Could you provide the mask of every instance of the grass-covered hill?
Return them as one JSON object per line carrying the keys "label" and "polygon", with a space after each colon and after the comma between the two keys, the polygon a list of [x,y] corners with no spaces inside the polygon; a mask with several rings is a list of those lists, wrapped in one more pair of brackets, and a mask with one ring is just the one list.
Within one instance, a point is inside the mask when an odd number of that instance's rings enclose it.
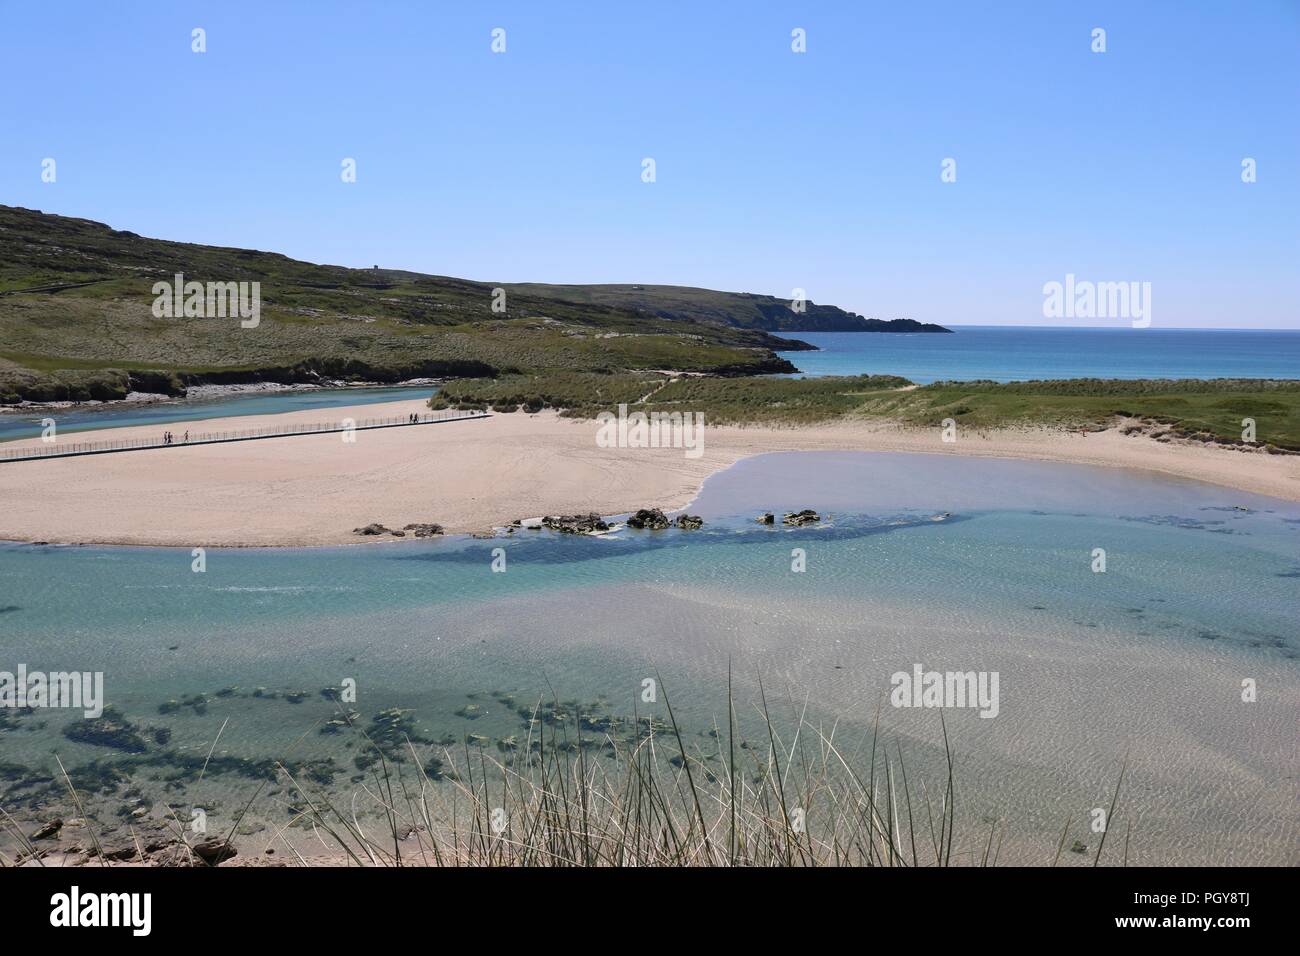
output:
{"label": "grass-covered hill", "polygon": [[[605,372],[645,369],[672,369],[736,375],[794,370],[774,349],[809,347],[772,336],[764,328],[791,327],[778,313],[804,318],[770,297],[663,287],[506,285],[506,312],[492,312],[493,284],[402,271],[317,265],[266,252],[150,239],[91,221],[0,205],[0,402],[119,398],[131,388],[177,394],[190,382],[311,381],[319,377],[388,381],[424,376],[491,376],[547,370]],[[236,319],[154,318],[152,286],[180,272],[191,282],[260,281],[262,318],[257,329],[241,329]],[[825,322],[854,317],[825,305],[808,307]]]}

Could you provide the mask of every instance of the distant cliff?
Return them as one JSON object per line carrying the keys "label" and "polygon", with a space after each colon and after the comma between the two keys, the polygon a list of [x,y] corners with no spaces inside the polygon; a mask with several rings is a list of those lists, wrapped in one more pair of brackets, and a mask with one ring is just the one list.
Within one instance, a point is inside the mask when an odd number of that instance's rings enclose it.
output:
{"label": "distant cliff", "polygon": [[803,312],[795,312],[790,301],[766,295],[726,292],[690,287],[649,285],[556,285],[530,283],[507,286],[533,296],[626,309],[663,319],[704,322],[722,326],[771,332],[812,331],[820,332],[837,331],[900,333],[949,333],[953,331],[939,325],[906,319],[886,320],[867,318],[834,306],[805,302]]}

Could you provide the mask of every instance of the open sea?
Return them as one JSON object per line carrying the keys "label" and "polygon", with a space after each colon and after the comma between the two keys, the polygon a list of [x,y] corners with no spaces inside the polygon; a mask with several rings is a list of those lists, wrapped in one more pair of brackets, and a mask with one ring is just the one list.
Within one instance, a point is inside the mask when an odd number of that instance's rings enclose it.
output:
{"label": "open sea", "polygon": [[786,332],[782,335],[816,345],[823,351],[782,353],[806,376],[877,374],[897,374],[922,385],[941,380],[963,381],[978,380],[1006,381],[1079,378],[1263,378],[1300,379],[1300,330],[1178,330],[1168,329],[957,326],[952,334]]}

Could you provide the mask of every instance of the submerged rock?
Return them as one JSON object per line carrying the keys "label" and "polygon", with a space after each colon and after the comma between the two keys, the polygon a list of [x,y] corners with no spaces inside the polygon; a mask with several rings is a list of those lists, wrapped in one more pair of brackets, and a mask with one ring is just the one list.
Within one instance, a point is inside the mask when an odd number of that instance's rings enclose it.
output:
{"label": "submerged rock", "polygon": [[662,530],[671,526],[671,522],[660,509],[640,509],[628,518],[627,523],[628,527],[636,529],[653,530]]}
{"label": "submerged rock", "polygon": [[704,523],[702,517],[683,514],[678,516],[676,520],[676,525],[679,529],[686,530],[694,530],[700,528]]}
{"label": "submerged rock", "polygon": [[112,708],[105,708],[101,717],[78,720],[66,725],[62,732],[68,739],[89,744],[117,749],[132,753],[143,753],[147,748],[146,742],[140,732],[141,728],[125,719],[122,714]]}
{"label": "submerged rock", "polygon": [[192,848],[194,854],[208,866],[215,866],[238,855],[236,849],[224,839],[211,838],[196,844]]}
{"label": "submerged rock", "polygon": [[38,840],[56,837],[64,825],[64,821],[60,818],[55,818],[41,827],[31,836],[30,840]]}
{"label": "submerged rock", "polygon": [[785,513],[783,519],[783,524],[793,526],[802,526],[819,523],[821,519],[820,515],[812,509],[807,509],[796,513]]}

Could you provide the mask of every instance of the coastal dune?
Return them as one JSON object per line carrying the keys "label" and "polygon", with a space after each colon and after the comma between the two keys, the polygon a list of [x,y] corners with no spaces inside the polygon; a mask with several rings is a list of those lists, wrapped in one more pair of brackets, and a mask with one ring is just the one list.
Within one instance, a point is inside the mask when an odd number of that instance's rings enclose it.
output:
{"label": "coastal dune", "polygon": [[[478,532],[522,518],[567,513],[617,514],[644,507],[685,508],[708,476],[756,453],[797,450],[910,452],[1040,460],[1142,470],[1290,500],[1300,500],[1300,457],[1246,452],[1125,435],[1116,430],[1086,434],[1049,428],[964,431],[954,443],[942,443],[938,429],[906,428],[876,421],[854,421],[807,427],[705,427],[703,454],[692,459],[680,448],[607,448],[597,444],[598,423],[562,418],[550,411],[532,415],[520,412],[481,419],[358,432],[351,444],[336,433],[0,464],[0,540],[171,546],[322,546],[390,539],[357,536],[352,529],[375,522],[397,529],[408,523],[437,522],[449,532]],[[234,430],[321,421],[320,409],[310,411],[182,423],[174,431]],[[428,410],[419,400],[331,410],[336,419],[405,415]],[[81,433],[80,440],[156,439],[163,428],[155,425]]]}

